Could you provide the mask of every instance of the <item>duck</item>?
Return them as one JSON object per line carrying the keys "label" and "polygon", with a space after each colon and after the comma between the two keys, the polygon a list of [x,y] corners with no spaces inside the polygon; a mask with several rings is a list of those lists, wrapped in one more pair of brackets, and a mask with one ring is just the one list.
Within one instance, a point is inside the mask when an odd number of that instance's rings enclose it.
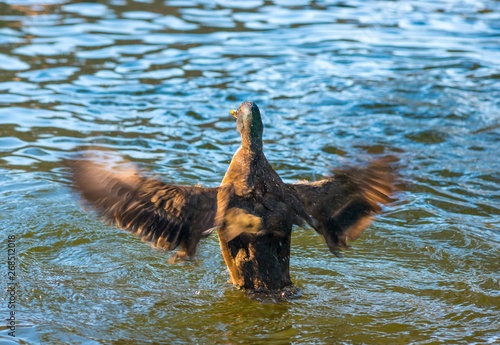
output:
{"label": "duck", "polygon": [[229,283],[244,290],[267,293],[280,291],[293,285],[290,275],[290,259],[292,231],[294,227],[308,225],[323,237],[331,253],[339,257],[342,251],[349,248],[349,242],[357,239],[370,224],[376,215],[382,213],[382,206],[393,202],[397,175],[396,158],[390,156],[374,160],[364,167],[356,166],[334,170],[332,176],[315,181],[303,181],[292,183],[285,183],[267,160],[263,148],[263,125],[259,107],[254,102],[245,101],[236,109],[229,112],[236,120],[236,127],[241,137],[241,144],[234,155],[220,185],[216,187],[188,186],[168,183],[139,169],[134,165],[111,167],[85,155],[69,160],[73,189],[79,194],[84,203],[112,225],[136,235],[156,248],[172,251],[178,249],[170,261],[195,259],[198,243],[217,231],[221,251],[229,276]]}

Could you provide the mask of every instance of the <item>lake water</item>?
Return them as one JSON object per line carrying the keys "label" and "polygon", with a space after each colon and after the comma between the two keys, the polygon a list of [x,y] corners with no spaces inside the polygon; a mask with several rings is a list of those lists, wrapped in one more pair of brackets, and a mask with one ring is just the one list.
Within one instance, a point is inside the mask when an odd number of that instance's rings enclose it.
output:
{"label": "lake water", "polygon": [[[500,2],[492,0],[378,1],[345,0],[341,1],[206,1],[111,0],[90,3],[59,0],[0,0],[0,229],[2,248],[0,313],[3,320],[10,318],[7,256],[9,236],[16,236],[16,337],[10,336],[5,320],[0,327],[1,344],[265,344],[500,344]],[[297,228],[292,239],[291,278],[302,291],[302,298],[279,303],[251,299],[231,287],[215,235],[200,244],[197,262],[168,264],[171,253],[154,250],[133,236],[109,226],[83,210],[68,187],[68,176],[62,161],[87,147],[114,151],[171,182],[190,185],[218,186],[240,140],[229,112],[245,100],[255,101],[263,111],[265,153],[285,181],[322,178],[333,167],[362,163],[387,153],[400,157],[406,189],[341,259],[330,254],[322,239],[309,228]]]}

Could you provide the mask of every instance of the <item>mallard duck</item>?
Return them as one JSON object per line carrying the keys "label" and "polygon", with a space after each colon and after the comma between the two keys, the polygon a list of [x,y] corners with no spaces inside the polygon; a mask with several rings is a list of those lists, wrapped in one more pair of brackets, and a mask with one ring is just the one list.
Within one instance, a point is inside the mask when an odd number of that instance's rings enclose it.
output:
{"label": "mallard duck", "polygon": [[220,186],[215,188],[169,184],[148,176],[134,167],[118,170],[112,170],[87,158],[71,160],[70,165],[75,188],[81,195],[99,214],[118,227],[134,234],[151,243],[154,247],[172,250],[181,247],[174,257],[178,259],[189,259],[194,257],[198,243],[217,229],[221,249],[230,277],[230,283],[251,291],[276,291],[292,285],[289,272],[291,233],[293,225],[301,225],[306,222],[324,237],[331,252],[338,256],[340,250],[348,247],[347,241],[356,239],[369,224],[374,215],[382,210],[379,204],[386,204],[392,201],[394,173],[391,165],[393,160],[387,158],[372,162],[365,168],[354,167],[336,171],[332,177],[314,182],[284,183],[265,157],[262,144],[263,126],[258,106],[252,102],[243,102],[237,110],[230,113],[236,118],[237,128],[241,135],[241,146],[234,155]]}

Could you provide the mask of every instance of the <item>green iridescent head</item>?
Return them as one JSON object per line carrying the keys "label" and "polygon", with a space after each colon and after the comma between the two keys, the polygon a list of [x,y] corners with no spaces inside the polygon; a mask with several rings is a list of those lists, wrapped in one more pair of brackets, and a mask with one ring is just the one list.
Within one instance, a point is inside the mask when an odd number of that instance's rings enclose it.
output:
{"label": "green iridescent head", "polygon": [[237,128],[241,135],[242,139],[242,147],[246,144],[250,144],[254,149],[262,149],[262,144],[263,126],[261,118],[260,111],[257,105],[250,101],[246,101],[241,104],[238,110],[231,110],[229,113],[237,119]]}

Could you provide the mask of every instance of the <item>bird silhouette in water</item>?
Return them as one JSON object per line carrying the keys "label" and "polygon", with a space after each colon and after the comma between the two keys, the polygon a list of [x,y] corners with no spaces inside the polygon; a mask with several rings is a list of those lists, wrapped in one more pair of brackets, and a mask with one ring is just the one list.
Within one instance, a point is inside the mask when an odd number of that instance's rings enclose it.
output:
{"label": "bird silhouette in water", "polygon": [[170,250],[181,248],[174,256],[177,260],[194,258],[199,241],[217,230],[221,249],[230,277],[230,284],[252,291],[268,292],[277,291],[292,285],[289,272],[291,235],[293,225],[301,225],[305,222],[323,236],[331,252],[337,256],[342,249],[348,248],[347,241],[357,239],[370,223],[374,215],[381,212],[381,205],[391,203],[394,190],[395,171],[393,165],[395,158],[387,157],[373,161],[365,167],[352,167],[335,171],[332,177],[313,182],[284,183],[265,157],[262,144],[263,126],[259,109],[254,102],[243,102],[238,109],[230,112],[236,119],[237,128],[241,136],[241,145],[233,157],[219,188],[209,188],[171,184],[149,176],[133,167],[114,170],[85,156],[70,161],[73,184],[85,202],[111,223],[148,241],[155,247]]}

